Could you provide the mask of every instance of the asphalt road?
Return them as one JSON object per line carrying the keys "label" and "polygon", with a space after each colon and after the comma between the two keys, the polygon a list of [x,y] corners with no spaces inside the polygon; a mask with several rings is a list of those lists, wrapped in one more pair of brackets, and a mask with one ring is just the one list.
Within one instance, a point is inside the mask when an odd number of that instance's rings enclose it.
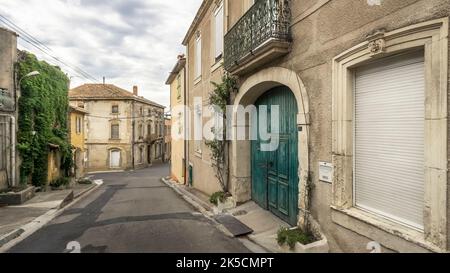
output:
{"label": "asphalt road", "polygon": [[78,242],[83,253],[230,253],[250,252],[240,241],[228,237],[218,230],[212,222],[197,212],[171,189],[161,182],[160,178],[168,174],[168,165],[158,165],[151,168],[134,172],[102,174],[96,175],[94,179],[104,179],[104,185],[99,189],[66,211],[43,228],[10,250],[11,253],[61,253],[66,252],[67,243],[74,241]]}

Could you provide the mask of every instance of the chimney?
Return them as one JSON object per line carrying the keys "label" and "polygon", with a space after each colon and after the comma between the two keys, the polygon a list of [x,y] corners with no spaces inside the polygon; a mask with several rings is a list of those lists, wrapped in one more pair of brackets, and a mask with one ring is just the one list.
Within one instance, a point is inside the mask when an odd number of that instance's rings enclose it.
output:
{"label": "chimney", "polygon": [[106,78],[104,77],[103,77],[103,84],[104,86],[106,82]]}
{"label": "chimney", "polygon": [[136,96],[138,96],[138,86],[133,86],[133,94]]}

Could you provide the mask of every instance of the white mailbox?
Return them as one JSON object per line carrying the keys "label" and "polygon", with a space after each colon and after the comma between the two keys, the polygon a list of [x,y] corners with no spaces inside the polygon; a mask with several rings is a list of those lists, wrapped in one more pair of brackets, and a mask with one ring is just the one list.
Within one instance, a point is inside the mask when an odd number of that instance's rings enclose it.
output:
{"label": "white mailbox", "polygon": [[333,171],[334,169],[332,164],[330,163],[324,162],[320,162],[319,171],[320,181],[328,183],[333,183]]}

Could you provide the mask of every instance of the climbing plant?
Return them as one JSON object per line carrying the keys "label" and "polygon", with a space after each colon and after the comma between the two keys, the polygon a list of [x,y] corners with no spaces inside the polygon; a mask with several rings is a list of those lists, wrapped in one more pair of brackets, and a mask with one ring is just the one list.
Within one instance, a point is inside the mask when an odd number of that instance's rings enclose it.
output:
{"label": "climbing plant", "polygon": [[213,140],[205,143],[211,152],[211,157],[215,174],[222,188],[223,192],[228,192],[227,166],[226,162],[227,158],[226,151],[227,145],[227,141],[226,137],[227,133],[227,128],[226,124],[227,120],[227,106],[230,102],[231,94],[237,90],[237,81],[235,77],[225,74],[222,78],[222,82],[218,83],[212,82],[214,89],[210,94],[209,99],[209,104],[219,110],[222,116],[223,124],[222,128],[216,128],[211,130],[215,137]]}
{"label": "climbing plant", "polygon": [[35,77],[24,78],[21,83],[21,96],[19,100],[19,115],[18,122],[19,126],[18,141],[18,149],[20,153],[22,161],[20,172],[21,174],[21,183],[28,183],[30,178],[33,185],[40,186],[47,184],[49,144],[58,145],[61,153],[61,168],[65,175],[69,175],[72,164],[71,146],[68,139],[68,85],[69,79],[59,68],[51,65],[43,61],[39,61],[34,55],[27,52],[20,52],[19,61],[17,67],[18,78],[20,79],[32,71],[37,71],[41,74]]}

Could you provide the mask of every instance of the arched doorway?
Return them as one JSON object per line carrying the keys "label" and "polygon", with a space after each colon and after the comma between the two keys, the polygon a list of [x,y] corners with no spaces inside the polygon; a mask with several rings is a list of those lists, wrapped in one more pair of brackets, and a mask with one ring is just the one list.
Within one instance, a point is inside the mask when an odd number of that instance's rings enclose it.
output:
{"label": "arched doorway", "polygon": [[256,102],[269,91],[275,88],[282,86],[286,87],[290,90],[294,97],[291,101],[295,101],[298,108],[295,119],[296,125],[295,125],[297,137],[297,160],[298,168],[292,167],[292,172],[296,172],[298,179],[298,223],[289,222],[296,225],[303,226],[309,214],[308,202],[309,198],[309,192],[306,181],[310,180],[309,136],[310,124],[310,106],[308,93],[299,75],[294,71],[280,67],[271,67],[257,72],[246,79],[241,85],[234,101],[233,112],[233,125],[231,146],[230,153],[230,186],[231,192],[236,203],[243,203],[252,200],[252,187],[253,183],[252,170],[252,141],[246,140],[241,140],[238,136],[238,132],[250,128],[246,120],[244,124],[239,123],[240,109],[255,105]]}
{"label": "arched doorway", "polygon": [[116,169],[121,167],[121,151],[117,149],[114,149],[110,150],[110,168],[112,169]]}
{"label": "arched doorway", "polygon": [[[286,222],[292,225],[297,225],[298,221],[298,211],[299,181],[298,170],[299,166],[298,155],[298,143],[297,122],[298,106],[294,95],[290,89],[285,86],[272,88],[256,100],[255,106],[261,110],[261,107],[267,107],[267,119],[261,120],[258,116],[265,114],[265,111],[259,111],[258,115],[253,122],[253,126],[257,126],[258,132],[260,128],[265,129],[271,134],[269,139],[263,137],[258,133],[257,140],[252,140],[251,149],[252,199],[262,207],[268,210]],[[273,134],[275,126],[271,122],[279,122],[279,134]],[[271,141],[278,144],[272,149],[265,149]],[[275,112],[275,106],[279,106],[279,111]],[[267,122],[267,124],[262,124],[262,122]]]}

